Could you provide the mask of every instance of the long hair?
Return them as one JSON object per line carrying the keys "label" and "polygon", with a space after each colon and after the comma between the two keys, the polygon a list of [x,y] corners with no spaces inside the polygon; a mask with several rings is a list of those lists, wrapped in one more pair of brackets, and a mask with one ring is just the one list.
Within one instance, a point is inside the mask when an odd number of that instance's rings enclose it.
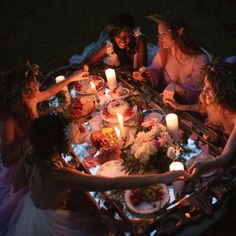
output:
{"label": "long hair", "polygon": [[[111,25],[109,26],[110,30],[110,39],[113,44],[114,52],[117,54],[120,61],[121,65],[128,65],[133,66],[133,56],[136,52],[136,40],[133,34],[133,30],[136,26],[134,19],[130,14],[124,13],[120,14],[113,20]],[[122,49],[121,50],[115,41],[115,36],[121,33],[122,31],[127,32],[129,37],[130,41],[128,48]]]}
{"label": "long hair", "polygon": [[[185,54],[190,55],[195,55],[202,54],[203,52],[190,35],[189,31],[188,26],[185,20],[179,16],[173,14],[169,12],[167,14],[163,15],[156,14],[151,16],[147,16],[147,19],[148,18],[158,23],[158,24],[162,24],[166,26],[170,29],[171,35],[180,51]],[[163,48],[161,43],[159,43],[160,47],[160,55],[163,61],[164,66],[166,64],[168,55],[167,51]],[[184,28],[183,32],[180,36],[179,31],[182,28]]]}
{"label": "long hair", "polygon": [[31,124],[34,118],[31,112],[25,103],[23,99],[23,93],[30,93],[28,86],[30,82],[34,79],[34,71],[29,63],[24,65],[20,65],[9,70],[1,75],[0,87],[1,97],[0,106],[1,112],[5,117],[12,116],[25,133],[28,133]]}
{"label": "long hair", "polygon": [[232,64],[225,62],[221,59],[217,58],[210,64],[206,66],[205,67],[203,72],[204,72],[205,79],[210,83],[215,94],[213,101],[214,103],[218,104],[223,108],[232,112],[236,112],[236,64]]}

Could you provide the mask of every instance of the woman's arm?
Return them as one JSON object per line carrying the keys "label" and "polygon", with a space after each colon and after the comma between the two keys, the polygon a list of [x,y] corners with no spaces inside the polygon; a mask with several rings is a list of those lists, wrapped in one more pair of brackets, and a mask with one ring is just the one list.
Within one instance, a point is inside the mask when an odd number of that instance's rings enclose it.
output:
{"label": "woman's arm", "polygon": [[107,55],[107,49],[106,45],[105,45],[101,47],[95,52],[93,54],[87,58],[85,60],[83,64],[84,64],[85,71],[88,71],[89,65],[97,63],[103,60]]}
{"label": "woman's arm", "polygon": [[227,165],[235,156],[236,152],[236,124],[233,129],[221,155],[214,160],[205,162],[198,162],[192,165],[189,169],[190,172],[194,171],[193,172],[192,177],[198,176],[200,174],[208,170],[209,169]]}
{"label": "woman's arm", "polygon": [[54,181],[59,182],[62,187],[67,188],[77,189],[87,191],[105,191],[115,189],[121,190],[145,186],[158,183],[170,183],[177,179],[187,177],[187,173],[183,171],[174,171],[163,174],[144,175],[128,176],[112,178],[99,176],[95,176],[87,174],[82,173],[79,171],[67,168],[62,169],[57,171],[56,177]]}
{"label": "woman's arm", "polygon": [[137,41],[137,49],[138,53],[137,54],[137,64],[135,69],[139,69],[140,67],[148,65],[147,64],[147,43],[145,37],[141,36],[140,36]]}
{"label": "woman's arm", "polygon": [[73,73],[73,74],[69,76],[63,81],[55,84],[45,90],[40,92],[37,97],[37,103],[43,102],[44,101],[48,99],[56,94],[66,86],[70,83],[75,81],[83,79],[83,77],[86,73],[81,71],[77,71]]}

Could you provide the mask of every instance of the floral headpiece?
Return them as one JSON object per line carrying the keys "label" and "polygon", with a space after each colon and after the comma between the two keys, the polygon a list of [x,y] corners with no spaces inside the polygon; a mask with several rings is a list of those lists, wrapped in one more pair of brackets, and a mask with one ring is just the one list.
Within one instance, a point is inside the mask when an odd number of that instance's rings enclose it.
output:
{"label": "floral headpiece", "polygon": [[31,65],[29,61],[28,60],[26,64],[25,64],[12,69],[1,75],[0,87],[1,91],[2,99],[3,97],[2,102],[13,101],[12,103],[14,103],[13,99],[17,100],[22,93],[27,93],[29,90],[26,85],[34,79],[37,79],[40,75],[40,69],[38,65],[36,64]]}
{"label": "floral headpiece", "polygon": [[212,63],[207,65],[204,70],[205,75],[207,79],[212,85],[215,91],[215,96],[213,102],[217,103],[221,101],[225,98],[226,95],[234,95],[236,98],[236,76],[235,69],[232,64],[222,61],[219,57],[215,59],[214,59]]}

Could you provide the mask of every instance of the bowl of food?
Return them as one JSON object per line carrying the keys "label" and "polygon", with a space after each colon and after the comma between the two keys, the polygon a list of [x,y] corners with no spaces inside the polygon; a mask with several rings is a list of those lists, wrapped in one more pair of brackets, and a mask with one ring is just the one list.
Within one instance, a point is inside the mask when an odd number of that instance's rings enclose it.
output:
{"label": "bowl of food", "polygon": [[134,215],[140,218],[146,218],[153,217],[157,216],[159,211],[163,208],[169,203],[170,197],[168,189],[166,185],[164,184],[156,184],[147,187],[134,189],[125,191],[124,196],[125,202],[127,206],[127,209]]}
{"label": "bowl of food", "polygon": [[[84,79],[74,82],[74,88],[77,93],[81,95],[92,95],[96,93],[97,92],[101,91],[105,86],[105,82],[103,78],[99,76],[95,75],[91,75]],[[91,86],[91,81],[94,85],[95,87],[95,91]]]}

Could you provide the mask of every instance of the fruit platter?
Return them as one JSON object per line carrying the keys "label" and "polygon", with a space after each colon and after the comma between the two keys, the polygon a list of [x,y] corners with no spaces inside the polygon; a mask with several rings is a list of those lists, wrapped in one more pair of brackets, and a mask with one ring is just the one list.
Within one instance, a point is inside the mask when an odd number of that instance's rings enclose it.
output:
{"label": "fruit platter", "polygon": [[125,191],[124,196],[125,202],[127,206],[127,209],[134,215],[141,218],[152,217],[156,216],[159,210],[165,207],[169,202],[170,198],[168,189],[166,185],[164,184],[155,184],[157,185],[152,185],[147,187],[134,189]]}
{"label": "fruit platter", "polygon": [[103,119],[104,120],[111,123],[118,123],[117,114],[118,113],[122,115],[123,115],[123,120],[126,121],[132,118],[137,112],[137,105],[136,105],[124,100],[114,100],[109,103],[104,107],[101,110],[101,116]]}
{"label": "fruit platter", "polygon": [[[83,95],[91,95],[102,90],[104,87],[105,83],[103,78],[99,76],[95,75],[91,75],[86,78],[82,80],[78,81],[75,82],[74,85],[75,90],[78,94]],[[91,86],[91,82],[94,83],[96,90],[96,92]]]}

